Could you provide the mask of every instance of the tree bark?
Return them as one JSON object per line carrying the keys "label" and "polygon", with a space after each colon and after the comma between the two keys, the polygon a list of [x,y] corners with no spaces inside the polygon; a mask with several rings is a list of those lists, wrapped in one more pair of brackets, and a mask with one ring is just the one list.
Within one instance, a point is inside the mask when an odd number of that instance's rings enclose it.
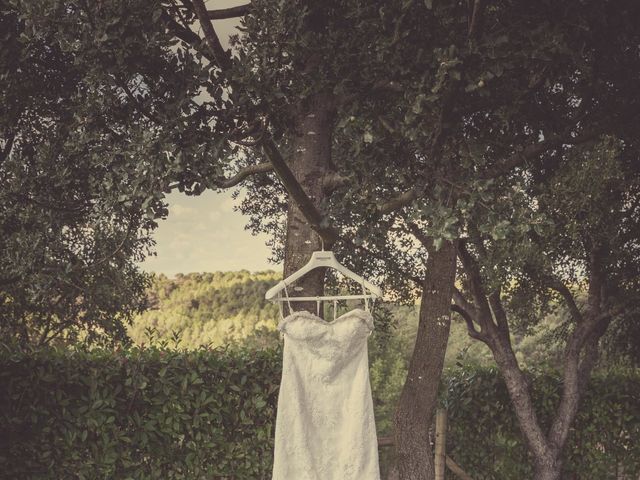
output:
{"label": "tree bark", "polygon": [[406,379],[394,417],[394,438],[397,469],[400,480],[433,480],[435,475],[432,451],[429,439],[429,432],[437,400],[438,389],[449,335],[451,312],[451,306],[456,270],[456,248],[454,242],[444,241],[439,251],[429,250],[426,272],[422,291],[418,330],[415,344]]}
{"label": "tree bark", "polygon": [[509,342],[494,335],[489,345],[499,370],[505,382],[519,425],[529,449],[533,453],[535,473],[534,478],[538,480],[556,480],[560,479],[561,467],[558,449],[552,450],[546,437],[541,428],[533,403],[527,380],[519,365]]}
{"label": "tree bark", "polygon": [[[324,198],[323,179],[331,169],[331,144],[334,112],[333,101],[330,95],[318,94],[304,106],[300,108],[296,123],[299,132],[293,142],[294,154],[288,165],[296,179],[317,208]],[[312,252],[321,249],[322,243],[317,233],[312,230],[304,215],[293,200],[289,199],[284,257],[284,279],[307,263]],[[288,289],[289,296],[308,296],[323,295],[324,289],[325,267],[313,270],[297,281],[293,289]],[[316,302],[297,302],[292,304],[295,310],[305,310],[316,313]],[[322,316],[322,307],[319,314]]]}
{"label": "tree bark", "polygon": [[[553,279],[549,287],[559,292],[564,297],[576,326],[568,338],[564,353],[563,380],[561,399],[553,417],[549,431],[545,434],[535,411],[528,383],[512,349],[507,318],[500,299],[500,289],[487,296],[478,264],[461,243],[459,253],[466,272],[469,288],[473,295],[475,318],[468,320],[482,326],[482,334],[475,331],[473,325],[469,325],[470,335],[484,342],[489,347],[504,380],[522,432],[528,447],[534,459],[534,480],[560,480],[562,473],[562,453],[579,407],[579,403],[590,374],[597,361],[599,340],[606,331],[611,315],[603,315],[601,308],[603,296],[603,282],[599,266],[599,250],[592,251],[587,308],[583,314],[578,308],[569,289],[559,281]],[[465,309],[459,300],[458,306],[461,311]],[[482,248],[478,248],[481,254],[486,254]],[[468,310],[464,315],[469,316]]]}

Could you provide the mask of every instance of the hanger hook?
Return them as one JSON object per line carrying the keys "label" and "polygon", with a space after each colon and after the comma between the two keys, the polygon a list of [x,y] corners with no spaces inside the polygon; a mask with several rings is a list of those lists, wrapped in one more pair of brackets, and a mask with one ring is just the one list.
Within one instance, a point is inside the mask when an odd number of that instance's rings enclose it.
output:
{"label": "hanger hook", "polygon": [[324,251],[324,241],[321,235],[317,232],[316,233],[318,236],[321,243],[321,250]]}

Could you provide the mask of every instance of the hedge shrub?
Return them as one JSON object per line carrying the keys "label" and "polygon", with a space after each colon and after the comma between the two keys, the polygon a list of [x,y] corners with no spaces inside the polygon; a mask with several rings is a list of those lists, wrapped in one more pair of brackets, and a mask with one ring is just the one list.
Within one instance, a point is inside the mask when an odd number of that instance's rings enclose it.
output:
{"label": "hedge shrub", "polygon": [[[448,411],[448,426],[447,449],[449,456],[476,480],[533,479],[532,460],[528,453],[508,396],[507,388],[496,368],[465,367],[447,372],[444,377],[442,399]],[[640,371],[631,369],[617,369],[595,374],[588,386],[565,448],[563,480],[614,480],[625,478],[636,480],[640,474]],[[550,371],[528,372],[536,412],[546,431],[550,424],[553,413],[557,407],[561,385],[560,374]],[[455,479],[450,473],[447,479]]]}
{"label": "hedge shrub", "polygon": [[[133,479],[176,480],[271,479],[273,440],[282,353],[280,348],[255,351],[249,349],[180,351],[156,348],[119,351],[50,350],[29,354],[6,350],[0,352],[0,479]],[[526,450],[501,377],[495,369],[466,367],[445,373],[442,394],[449,414],[448,454],[476,480],[520,480],[532,478],[531,460]],[[616,370],[596,375],[591,381],[566,450],[564,480],[620,479],[622,470],[635,480],[640,473],[640,372],[631,370]],[[558,401],[559,377],[552,372],[530,373],[536,408],[546,426]],[[381,463],[389,452],[381,449]]]}
{"label": "hedge shrub", "polygon": [[0,354],[0,477],[10,479],[264,479],[271,477],[273,426],[281,368],[281,354],[278,350],[254,351],[238,350],[233,352],[209,351],[178,352],[158,349],[134,349],[126,352],[51,351],[28,355],[18,353]]}

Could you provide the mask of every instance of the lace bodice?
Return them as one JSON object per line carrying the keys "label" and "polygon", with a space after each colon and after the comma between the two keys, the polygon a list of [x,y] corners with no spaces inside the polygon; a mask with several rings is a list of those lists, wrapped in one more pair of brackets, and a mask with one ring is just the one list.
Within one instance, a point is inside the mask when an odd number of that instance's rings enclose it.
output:
{"label": "lace bodice", "polygon": [[275,437],[273,480],[379,480],[377,442],[369,377],[367,340],[374,327],[371,313],[358,308],[342,315],[332,322],[328,322],[310,312],[300,311],[283,318],[278,326],[284,337],[283,369],[278,402]]}

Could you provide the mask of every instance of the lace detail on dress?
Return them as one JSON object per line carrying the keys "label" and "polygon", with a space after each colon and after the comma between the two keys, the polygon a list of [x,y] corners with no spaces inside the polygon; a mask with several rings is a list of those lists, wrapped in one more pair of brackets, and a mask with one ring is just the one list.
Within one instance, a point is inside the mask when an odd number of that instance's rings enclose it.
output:
{"label": "lace detail on dress", "polygon": [[[280,332],[287,333],[291,336],[301,339],[300,335],[305,336],[312,333],[325,334],[327,326],[333,326],[337,327],[353,317],[359,318],[367,328],[366,335],[370,334],[374,328],[373,317],[370,312],[360,309],[354,309],[338,317],[334,321],[329,322],[308,311],[300,311],[294,312],[281,320],[277,328]],[[310,327],[309,322],[299,322],[300,317],[310,321],[313,324],[318,324],[322,328],[314,328]],[[345,334],[346,330],[343,329],[342,333]]]}
{"label": "lace detail on dress", "polygon": [[279,395],[275,434],[273,480],[380,480],[377,441],[369,376],[367,340],[373,328],[373,320],[370,312],[356,308],[329,323],[308,311],[293,312],[282,320],[278,328],[284,335],[283,369]]}

